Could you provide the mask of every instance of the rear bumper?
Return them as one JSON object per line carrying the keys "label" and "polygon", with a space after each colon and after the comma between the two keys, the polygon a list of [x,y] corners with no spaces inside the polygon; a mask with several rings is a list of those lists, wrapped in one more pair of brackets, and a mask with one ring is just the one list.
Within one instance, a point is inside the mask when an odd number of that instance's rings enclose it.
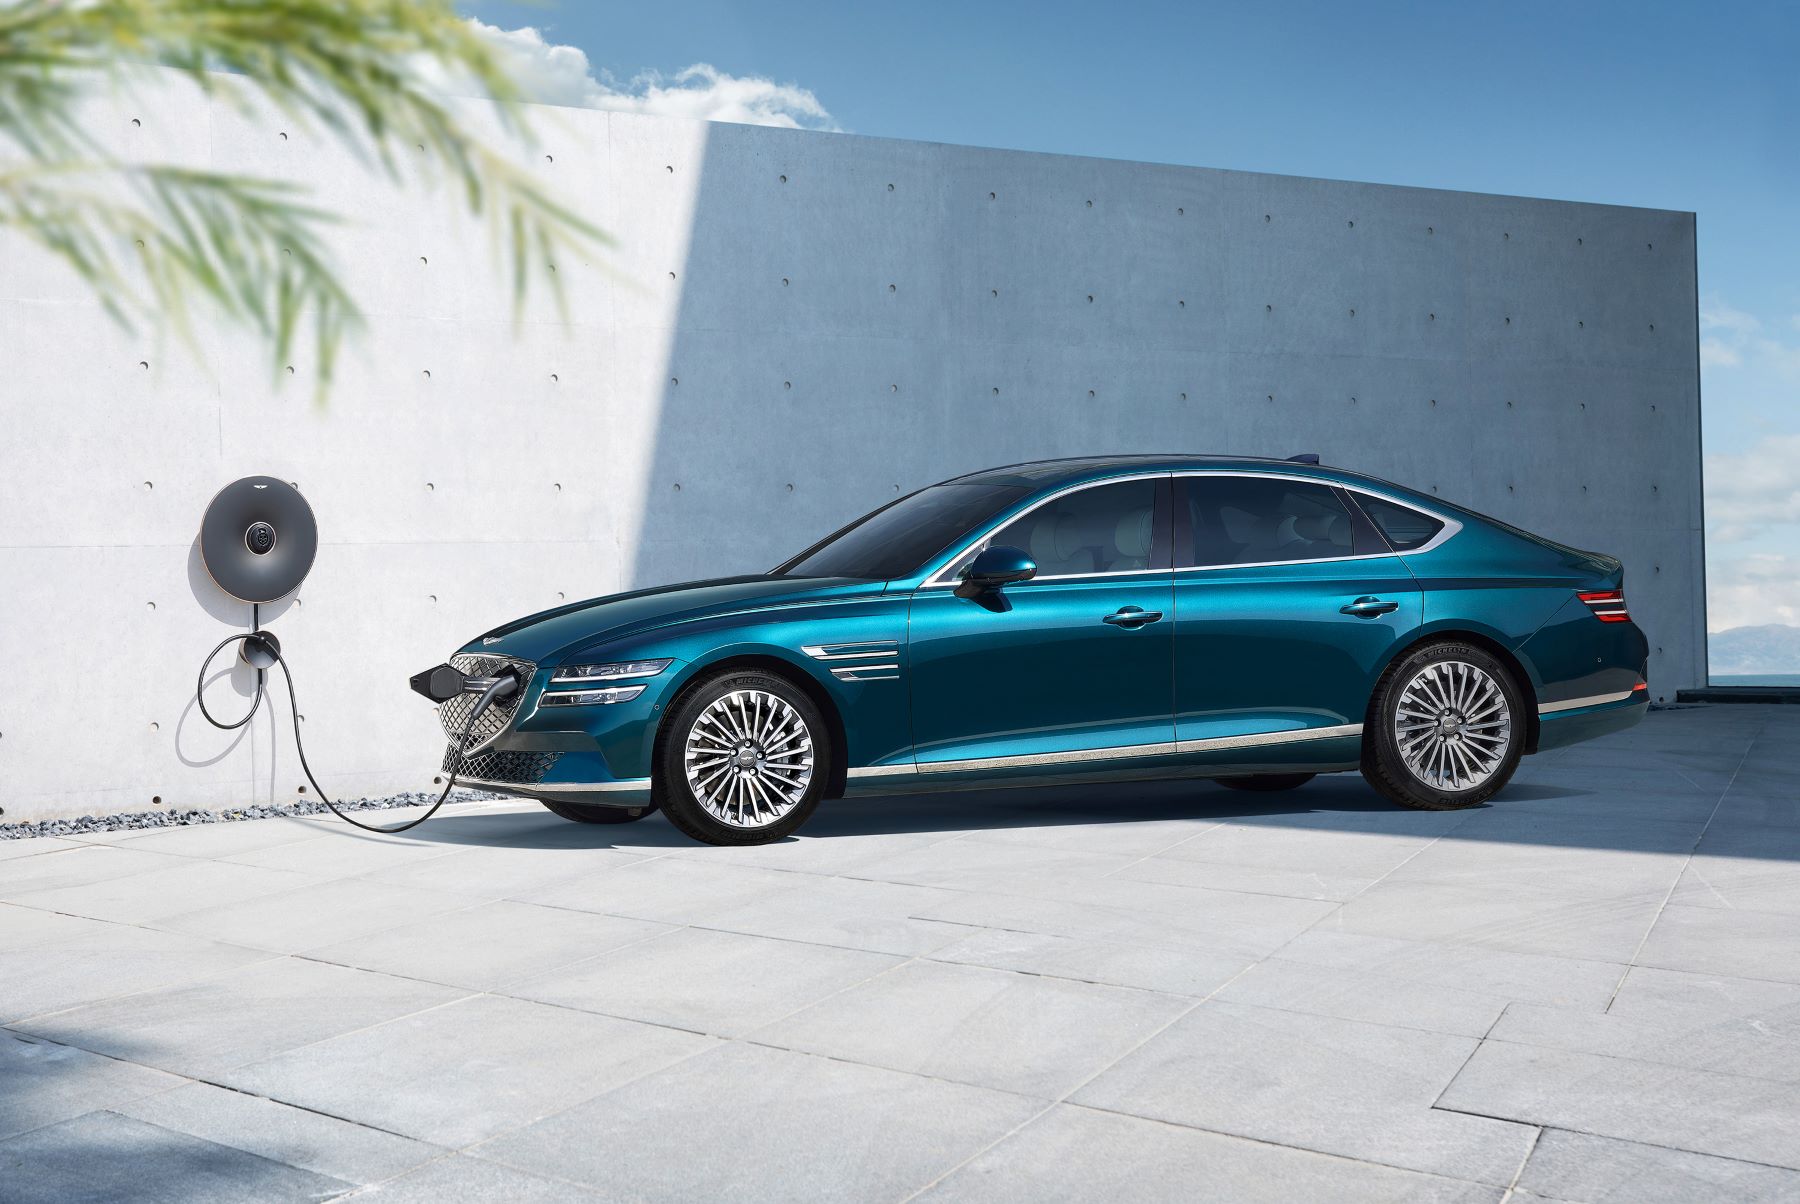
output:
{"label": "rear bumper", "polygon": [[1536,751],[1541,752],[1591,739],[1634,726],[1643,719],[1649,708],[1648,691],[1636,690],[1617,695],[1578,699],[1539,706],[1539,734]]}

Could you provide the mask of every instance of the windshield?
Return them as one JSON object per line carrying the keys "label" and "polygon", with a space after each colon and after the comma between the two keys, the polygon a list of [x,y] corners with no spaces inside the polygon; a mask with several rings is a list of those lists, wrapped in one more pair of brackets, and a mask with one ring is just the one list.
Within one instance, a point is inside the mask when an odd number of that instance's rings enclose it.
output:
{"label": "windshield", "polygon": [[887,579],[911,574],[1007,508],[1026,492],[1026,487],[968,483],[951,483],[928,487],[861,518],[774,570],[777,575]]}

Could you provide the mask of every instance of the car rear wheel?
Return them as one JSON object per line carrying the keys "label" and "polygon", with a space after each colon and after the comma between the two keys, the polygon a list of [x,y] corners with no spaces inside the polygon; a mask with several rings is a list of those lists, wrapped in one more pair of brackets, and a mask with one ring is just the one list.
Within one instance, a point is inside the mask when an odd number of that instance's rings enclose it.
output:
{"label": "car rear wheel", "polygon": [[1218,784],[1232,789],[1256,792],[1272,792],[1289,790],[1300,786],[1313,779],[1316,775],[1312,773],[1291,773],[1287,774],[1266,774],[1233,776],[1214,779]]}
{"label": "car rear wheel", "polygon": [[823,715],[805,692],[779,676],[759,670],[722,673],[688,692],[673,709],[659,745],[657,791],[664,813],[677,828],[698,840],[715,845],[754,845],[783,839],[799,828],[817,807],[829,776],[831,749]]}
{"label": "car rear wheel", "polygon": [[547,809],[559,817],[576,822],[591,824],[621,824],[635,822],[655,813],[659,808],[653,803],[638,804],[628,807],[602,806],[564,803],[545,800],[540,800]]}
{"label": "car rear wheel", "polygon": [[1481,804],[1505,786],[1521,758],[1526,730],[1522,695],[1508,668],[1485,650],[1468,644],[1445,642],[1420,648],[1389,668],[1377,689],[1365,730],[1362,770],[1366,779],[1384,796],[1402,806],[1424,810],[1454,810]]}

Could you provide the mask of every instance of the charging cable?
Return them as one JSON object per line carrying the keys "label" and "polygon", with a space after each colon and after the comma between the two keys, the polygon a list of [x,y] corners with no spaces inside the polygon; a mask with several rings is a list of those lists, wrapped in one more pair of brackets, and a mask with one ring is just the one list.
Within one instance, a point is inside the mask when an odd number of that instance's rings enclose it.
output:
{"label": "charging cable", "polygon": [[[208,669],[219,653],[232,643],[243,643],[246,653],[280,666],[288,694],[297,756],[305,777],[321,800],[337,816],[358,829],[381,834],[398,834],[429,820],[443,804],[456,784],[456,774],[449,770],[442,793],[424,814],[399,825],[384,827],[360,822],[344,812],[323,791],[307,762],[299,722],[300,718],[291,673],[276,641],[267,632],[255,631],[234,634],[221,641],[202,662],[196,690],[196,699],[203,717],[215,728],[229,731],[244,727],[257,713],[266,690],[266,666],[245,658],[258,674],[255,695],[250,710],[238,721],[227,723],[213,716],[204,702],[204,688]],[[459,755],[466,754],[476,721],[497,698],[510,694],[520,686],[515,676],[498,675],[483,689],[463,726],[455,745]]]}

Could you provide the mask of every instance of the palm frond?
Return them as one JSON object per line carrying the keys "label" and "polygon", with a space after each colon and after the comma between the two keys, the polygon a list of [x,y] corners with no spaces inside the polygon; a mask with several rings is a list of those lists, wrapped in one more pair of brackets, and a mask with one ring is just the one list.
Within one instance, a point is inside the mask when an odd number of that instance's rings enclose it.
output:
{"label": "palm frond", "polygon": [[0,226],[12,227],[64,259],[121,319],[159,317],[191,337],[191,300],[200,299],[266,338],[278,373],[304,326],[311,324],[323,389],[343,338],[360,324],[357,311],[333,273],[322,235],[333,219],[293,186],[229,174],[115,161],[80,126],[76,108],[87,91],[145,64],[176,68],[208,93],[238,104],[264,103],[316,128],[392,179],[403,182],[418,165],[489,225],[508,262],[515,313],[522,313],[535,283],[542,282],[560,309],[564,303],[556,259],[611,243],[604,232],[557,199],[508,155],[478,138],[432,88],[433,77],[471,80],[496,100],[503,135],[529,140],[517,87],[490,46],[443,0],[95,0],[74,5],[51,0],[16,0],[0,9],[0,135],[23,162],[0,164]]}

